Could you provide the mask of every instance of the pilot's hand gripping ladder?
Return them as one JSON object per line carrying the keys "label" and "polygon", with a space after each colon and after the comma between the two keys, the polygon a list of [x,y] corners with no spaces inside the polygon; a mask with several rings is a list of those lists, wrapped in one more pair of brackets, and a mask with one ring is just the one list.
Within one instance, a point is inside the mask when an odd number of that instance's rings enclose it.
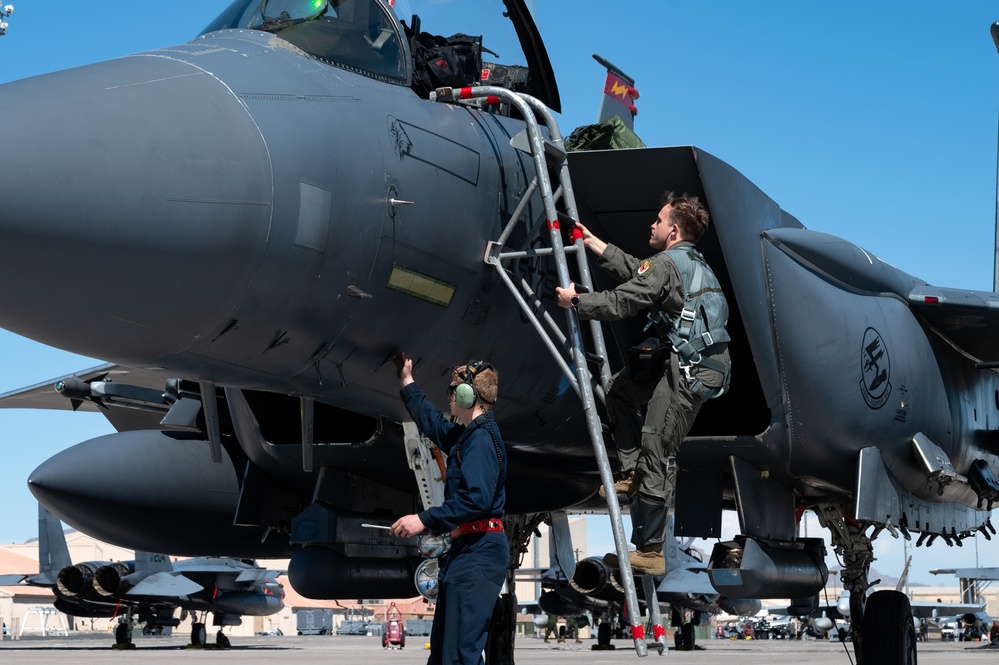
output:
{"label": "pilot's hand gripping ladder", "polygon": [[[612,473],[603,440],[601,423],[596,408],[592,380],[587,364],[580,323],[575,309],[565,310],[570,337],[565,337],[547,314],[543,315],[548,326],[547,332],[502,265],[503,260],[550,254],[555,260],[559,285],[565,289],[571,281],[565,254],[576,253],[581,284],[593,289],[581,234],[573,232],[573,245],[567,248],[562,243],[555,194],[552,189],[547,159],[557,168],[561,194],[570,222],[574,223],[578,217],[562,139],[552,112],[537,99],[502,88],[483,86],[459,88],[440,88],[430,95],[431,100],[452,103],[464,100],[484,100],[487,105],[511,104],[526,121],[527,151],[533,158],[537,174],[499,240],[489,243],[484,261],[493,266],[539,334],[570,384],[581,398],[587,425],[606,496],[635,649],[638,656],[646,656],[648,652],[623,525]],[[504,244],[526,208],[529,200],[540,187],[552,248],[517,252],[503,252]],[[601,329],[598,322],[590,322],[596,355],[603,360],[607,357]],[[651,645],[662,654],[667,647],[660,619],[653,631],[655,640]],[[570,348],[575,372],[566,363],[552,337]],[[601,366],[601,388],[605,391],[611,377],[605,360]],[[544,119],[552,141],[545,141],[534,113]],[[651,605],[658,609],[653,592]],[[645,586],[654,588],[650,577]],[[517,146],[518,136],[511,143]]]}

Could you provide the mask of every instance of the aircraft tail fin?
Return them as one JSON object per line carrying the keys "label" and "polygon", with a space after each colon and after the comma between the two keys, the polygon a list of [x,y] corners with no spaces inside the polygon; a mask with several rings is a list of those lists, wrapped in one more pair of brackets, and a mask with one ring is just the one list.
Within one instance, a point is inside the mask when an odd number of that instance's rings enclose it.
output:
{"label": "aircraft tail fin", "polygon": [[639,97],[639,93],[634,86],[635,80],[608,61],[597,54],[593,54],[593,58],[607,70],[602,99],[598,115],[597,123],[603,122],[617,115],[629,129],[634,129],[634,118],[638,112],[635,102]]}
{"label": "aircraft tail fin", "polygon": [[50,579],[53,585],[59,572],[64,568],[72,565],[65,534],[60,520],[43,506],[39,503],[38,507],[39,535],[39,578]]}
{"label": "aircraft tail fin", "polygon": [[157,554],[135,550],[135,572],[142,572],[154,573],[166,571],[172,571],[173,567],[168,556],[161,554]]}

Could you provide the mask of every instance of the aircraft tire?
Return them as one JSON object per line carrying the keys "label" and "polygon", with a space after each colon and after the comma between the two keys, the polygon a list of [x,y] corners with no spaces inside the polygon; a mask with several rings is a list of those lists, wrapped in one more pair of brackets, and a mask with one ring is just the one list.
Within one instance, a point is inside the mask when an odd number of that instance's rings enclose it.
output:
{"label": "aircraft tire", "polygon": [[128,644],[131,642],[128,623],[119,623],[115,630],[115,644],[122,645]]}
{"label": "aircraft tire", "polygon": [[219,647],[227,649],[231,647],[231,643],[228,637],[220,630],[216,636],[216,643]]}
{"label": "aircraft tire", "polygon": [[916,632],[909,601],[905,594],[890,589],[872,593],[867,599],[864,611],[862,648],[864,655],[862,662],[883,665],[916,665]]}
{"label": "aircraft tire", "polygon": [[204,646],[207,642],[207,635],[206,628],[204,623],[195,623],[192,625],[191,644],[197,646]]}

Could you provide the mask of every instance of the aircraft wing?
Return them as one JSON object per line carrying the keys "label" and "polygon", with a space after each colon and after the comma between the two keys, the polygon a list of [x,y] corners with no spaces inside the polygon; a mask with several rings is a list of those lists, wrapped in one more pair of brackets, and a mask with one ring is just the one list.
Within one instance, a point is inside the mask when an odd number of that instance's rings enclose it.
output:
{"label": "aircraft wing", "polygon": [[[157,428],[167,409],[165,404],[151,405],[145,401],[157,393],[162,394],[167,376],[152,371],[140,370],[110,363],[106,363],[92,368],[59,377],[30,386],[0,394],[0,408],[18,408],[56,410],[76,410],[102,413],[118,431]],[[55,387],[59,381],[87,387],[96,386],[93,396],[78,397],[58,392]],[[117,408],[119,403],[134,406],[137,400],[150,408]]]}
{"label": "aircraft wing", "polygon": [[910,603],[912,614],[915,618],[925,618],[948,617],[958,615],[984,613],[985,609],[984,605],[954,603],[928,602],[919,601]]}
{"label": "aircraft wing", "polygon": [[659,592],[695,594],[713,596],[719,594],[711,584],[709,576],[705,573],[701,573],[690,569],[675,569],[668,573],[658,587]]}
{"label": "aircraft wing", "polygon": [[185,597],[201,591],[205,588],[182,575],[172,571],[156,573],[144,579],[134,587],[128,591],[127,596]]}
{"label": "aircraft wing", "polygon": [[4,575],[0,575],[0,587],[9,586],[17,586],[23,584],[27,584],[26,580],[30,577],[30,574],[6,574]]}
{"label": "aircraft wing", "polygon": [[74,376],[88,382],[99,378],[103,375],[122,370],[119,366],[109,363],[92,368],[12,391],[0,394],[0,408],[26,408],[56,410],[80,410],[96,412],[100,410],[93,402],[83,402],[74,408],[71,400],[58,393],[54,387],[57,382]]}
{"label": "aircraft wing", "polygon": [[282,570],[271,570],[259,568],[254,568],[243,570],[234,580],[238,583],[242,583],[275,579],[286,572]]}
{"label": "aircraft wing", "polygon": [[999,362],[999,304],[999,294],[988,292],[945,288],[924,285],[915,287],[910,293],[908,299],[911,306],[926,322],[958,348],[981,362]]}

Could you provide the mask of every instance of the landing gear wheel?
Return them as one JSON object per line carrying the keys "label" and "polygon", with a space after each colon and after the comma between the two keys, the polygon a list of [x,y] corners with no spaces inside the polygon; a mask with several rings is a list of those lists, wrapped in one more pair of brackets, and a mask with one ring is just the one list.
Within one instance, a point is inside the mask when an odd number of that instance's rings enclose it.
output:
{"label": "landing gear wheel", "polygon": [[908,598],[903,593],[887,590],[875,592],[867,598],[863,622],[863,662],[881,665],[917,665],[916,647],[916,632]]}
{"label": "landing gear wheel", "polygon": [[197,646],[204,646],[207,642],[207,635],[206,628],[204,623],[195,623],[192,625],[191,644]]}
{"label": "landing gear wheel", "polygon": [[216,636],[216,643],[220,648],[224,648],[226,649],[231,648],[231,643],[228,637],[220,630],[219,630]]}
{"label": "landing gear wheel", "polygon": [[118,645],[125,645],[131,643],[131,635],[130,626],[126,623],[119,623],[115,629],[115,643]]}

